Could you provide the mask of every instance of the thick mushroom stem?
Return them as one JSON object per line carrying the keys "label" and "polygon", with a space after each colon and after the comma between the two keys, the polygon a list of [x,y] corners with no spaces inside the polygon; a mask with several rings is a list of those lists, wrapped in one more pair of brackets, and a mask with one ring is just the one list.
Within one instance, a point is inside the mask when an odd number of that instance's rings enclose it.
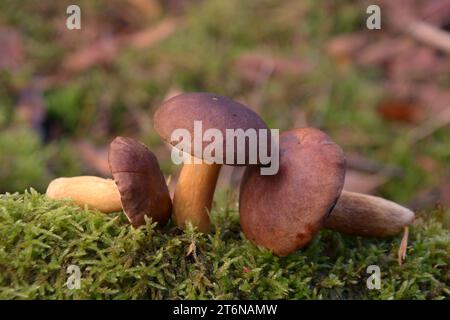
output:
{"label": "thick mushroom stem", "polygon": [[173,213],[175,221],[177,225],[184,228],[189,221],[200,232],[207,233],[210,231],[211,225],[209,217],[209,212],[211,209],[212,202],[217,181],[221,168],[221,164],[208,164],[204,162],[200,164],[194,164],[192,160],[191,163],[184,164],[181,170],[180,175],[175,188],[173,202]]}
{"label": "thick mushroom stem", "polygon": [[413,222],[415,216],[412,211],[396,203],[379,197],[346,191],[343,191],[336,205],[325,222],[325,228],[337,231],[341,233],[369,237],[383,237],[392,236],[401,233],[405,227]]}
{"label": "thick mushroom stem", "polygon": [[51,199],[64,200],[70,200],[74,203],[82,207],[87,206],[91,209],[96,209],[105,213],[117,212],[122,210],[121,199],[120,194],[114,180],[110,179],[105,179],[93,176],[77,176],[79,177],[63,178],[58,178],[52,181],[49,185],[46,192],[47,197]]}

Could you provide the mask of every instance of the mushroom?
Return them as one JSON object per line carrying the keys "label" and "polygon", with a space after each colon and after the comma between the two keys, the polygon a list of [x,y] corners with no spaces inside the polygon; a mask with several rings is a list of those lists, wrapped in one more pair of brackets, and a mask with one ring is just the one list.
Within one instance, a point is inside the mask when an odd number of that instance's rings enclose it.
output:
{"label": "mushroom", "polygon": [[285,256],[308,244],[314,236],[322,227],[324,222],[336,203],[343,187],[345,175],[345,158],[342,149],[336,144],[322,131],[312,128],[290,130],[281,134],[279,143],[280,157],[279,170],[277,174],[264,176],[259,174],[255,167],[247,167],[241,184],[239,206],[241,227],[246,238],[255,244],[263,246],[279,256]]}
{"label": "mushroom", "polygon": [[284,256],[308,244],[321,227],[352,235],[375,237],[391,236],[399,233],[414,220],[414,212],[391,201],[378,197],[341,190],[344,179],[344,158],[341,150],[325,133],[313,128],[291,130],[280,135],[280,170],[276,176],[261,176],[254,168],[248,167],[242,181],[240,195],[240,218],[242,229],[248,239],[271,250],[277,255]]}
{"label": "mushroom", "polygon": [[[173,215],[178,226],[183,227],[189,222],[196,226],[199,231],[205,233],[209,232],[211,225],[208,214],[210,210],[219,172],[222,164],[233,165],[249,165],[249,145],[246,139],[243,149],[235,145],[233,161],[227,158],[223,151],[223,161],[219,163],[213,159],[205,159],[203,153],[195,148],[195,134],[194,129],[196,121],[200,121],[203,129],[202,135],[209,129],[216,129],[221,132],[223,139],[223,150],[226,150],[227,141],[226,134],[226,129],[241,129],[245,131],[248,129],[269,130],[263,120],[255,113],[243,105],[228,98],[209,93],[185,93],[176,96],[164,102],[157,110],[154,117],[154,127],[158,134],[167,142],[177,148],[178,141],[172,141],[172,133],[178,129],[183,129],[190,133],[191,137],[190,145],[194,146],[189,150],[182,150],[192,157],[190,163],[184,163],[174,192],[173,205]],[[241,156],[245,152],[245,163],[237,164],[234,160]],[[208,146],[209,142],[202,139],[202,151]],[[270,135],[267,135],[266,146],[270,146]],[[258,147],[260,138],[258,134]],[[258,165],[260,160],[258,156]]]}
{"label": "mushroom", "polygon": [[97,209],[103,212],[114,212],[123,210],[131,224],[137,228],[145,223],[145,214],[160,225],[165,225],[170,217],[172,205],[168,189],[156,158],[145,146],[130,138],[117,137],[110,145],[109,158],[110,167],[114,180],[88,176],[55,179],[48,185],[46,196],[52,199],[71,199],[75,203],[82,206],[86,205],[91,208]]}
{"label": "mushroom", "polygon": [[120,194],[113,179],[106,179],[94,176],[78,176],[76,177],[65,177],[57,178],[51,181],[47,188],[46,195],[48,198],[57,200],[70,199],[73,203],[82,207],[86,206],[91,209],[95,209],[105,213],[110,213],[122,210]]}
{"label": "mushroom", "polygon": [[411,224],[415,217],[414,212],[396,203],[380,197],[347,191],[343,190],[336,205],[327,219],[326,219],[324,227],[342,233],[352,235],[368,237],[387,237],[396,235],[403,231],[405,227]]}

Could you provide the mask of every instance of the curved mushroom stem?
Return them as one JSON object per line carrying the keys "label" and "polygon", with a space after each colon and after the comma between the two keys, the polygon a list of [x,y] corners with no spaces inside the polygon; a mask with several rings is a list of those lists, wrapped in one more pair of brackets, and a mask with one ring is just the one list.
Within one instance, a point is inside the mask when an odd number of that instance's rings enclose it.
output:
{"label": "curved mushroom stem", "polygon": [[175,188],[173,202],[173,213],[175,221],[177,225],[184,228],[187,222],[191,222],[193,226],[197,227],[197,230],[204,233],[210,232],[211,225],[208,213],[211,209],[212,202],[217,181],[221,168],[221,164],[206,164],[208,163],[195,164],[192,160],[191,163],[184,164],[181,170],[180,175]]}
{"label": "curved mushroom stem", "polygon": [[341,195],[336,205],[327,219],[324,224],[325,228],[348,234],[370,237],[382,237],[395,235],[401,233],[405,227],[413,222],[415,216],[412,211],[396,203],[379,197],[346,191],[342,191]]}
{"label": "curved mushroom stem", "polygon": [[79,177],[63,178],[58,178],[52,181],[49,185],[46,192],[47,197],[51,199],[64,200],[70,199],[76,204],[82,207],[87,206],[92,209],[96,209],[102,212],[108,213],[121,211],[122,207],[120,194],[114,180],[91,176],[77,176]]}

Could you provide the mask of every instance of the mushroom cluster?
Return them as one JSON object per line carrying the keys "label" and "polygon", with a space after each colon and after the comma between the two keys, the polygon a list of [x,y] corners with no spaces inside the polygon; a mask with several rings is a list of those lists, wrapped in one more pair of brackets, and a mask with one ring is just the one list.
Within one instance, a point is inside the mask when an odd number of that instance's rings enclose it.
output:
{"label": "mushroom cluster", "polygon": [[[353,235],[376,237],[396,235],[414,220],[414,213],[408,209],[386,199],[342,190],[345,178],[345,157],[341,148],[324,132],[313,128],[302,128],[283,132],[279,140],[279,171],[273,175],[261,175],[260,168],[263,164],[258,157],[257,163],[250,163],[248,156],[250,148],[249,143],[235,144],[234,157],[223,157],[220,162],[208,159],[194,148],[187,151],[189,158],[198,160],[183,164],[172,200],[156,157],[142,144],[130,138],[117,137],[110,145],[109,162],[113,180],[89,176],[56,179],[49,184],[46,194],[51,199],[69,199],[78,205],[96,209],[105,213],[123,211],[134,228],[146,224],[145,215],[162,226],[167,223],[171,215],[175,223],[183,229],[190,222],[201,232],[207,233],[212,229],[209,216],[216,185],[222,164],[247,166],[241,184],[239,201],[240,223],[245,237],[253,243],[269,249],[276,255],[285,256],[307,245],[322,227]],[[209,93],[184,93],[167,100],[157,110],[154,116],[154,128],[164,141],[177,149],[177,141],[172,141],[172,132],[177,129],[183,129],[193,133],[195,121],[202,121],[204,131],[213,128],[223,133],[224,150],[228,142],[225,133],[227,129],[242,129],[268,130],[268,126],[257,114],[245,106],[230,99]],[[262,138],[270,146],[271,135],[258,136],[258,147]],[[244,162],[236,162],[240,155],[244,155]]]}

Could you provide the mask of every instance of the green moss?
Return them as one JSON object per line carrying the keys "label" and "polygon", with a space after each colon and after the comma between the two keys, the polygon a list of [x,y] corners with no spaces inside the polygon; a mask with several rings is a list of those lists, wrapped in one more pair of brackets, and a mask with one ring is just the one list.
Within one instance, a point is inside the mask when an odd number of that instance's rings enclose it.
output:
{"label": "green moss", "polygon": [[0,193],[8,191],[22,191],[31,186],[37,189],[43,189],[48,178],[45,161],[46,160],[45,153],[41,150],[42,146],[36,134],[25,128],[11,128],[0,133]]}
{"label": "green moss", "polygon": [[[322,231],[309,247],[284,258],[275,257],[269,252],[254,246],[244,239],[239,229],[237,211],[227,208],[218,208],[212,213],[216,231],[209,235],[202,235],[191,230],[181,231],[170,225],[161,230],[149,223],[138,230],[131,228],[121,213],[107,215],[71,206],[63,202],[50,201],[32,190],[24,194],[0,195],[0,298],[7,299],[57,298],[106,299],[160,299],[164,298],[217,299],[311,299],[316,298],[361,299],[437,299],[448,298],[450,293],[447,282],[450,237],[437,218],[430,218],[412,228],[406,262],[400,267],[395,259],[400,239],[371,240],[354,237],[345,237],[330,231]],[[374,263],[381,268],[381,290],[368,290],[366,267]],[[65,284],[68,278],[67,267],[72,264],[79,266],[81,273],[81,289],[71,291]]]}

